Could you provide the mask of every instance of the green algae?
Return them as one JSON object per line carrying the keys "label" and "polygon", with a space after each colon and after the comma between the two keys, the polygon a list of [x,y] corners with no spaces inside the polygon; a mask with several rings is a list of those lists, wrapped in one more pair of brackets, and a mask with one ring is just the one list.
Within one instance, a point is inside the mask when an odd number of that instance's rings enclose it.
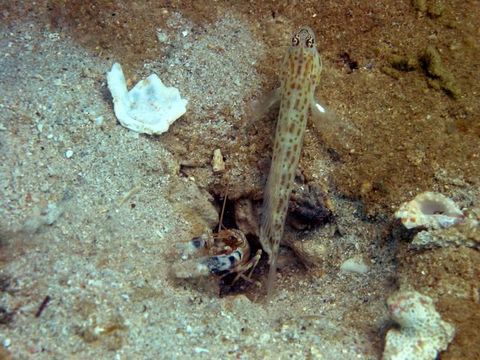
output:
{"label": "green algae", "polygon": [[413,56],[409,55],[400,55],[394,54],[390,56],[388,60],[391,67],[397,70],[402,71],[410,71],[414,70],[418,67],[418,63],[417,59]]}
{"label": "green algae", "polygon": [[434,46],[430,45],[425,50],[420,56],[419,58],[421,65],[429,79],[428,80],[429,85],[433,88],[443,90],[448,95],[454,99],[458,99],[460,95],[460,91],[452,74],[444,66],[441,60],[440,54]]}
{"label": "green algae", "polygon": [[415,9],[421,13],[426,13],[430,18],[434,19],[442,16],[445,10],[445,5],[443,0],[433,0],[429,1],[425,0],[412,0],[412,4]]}

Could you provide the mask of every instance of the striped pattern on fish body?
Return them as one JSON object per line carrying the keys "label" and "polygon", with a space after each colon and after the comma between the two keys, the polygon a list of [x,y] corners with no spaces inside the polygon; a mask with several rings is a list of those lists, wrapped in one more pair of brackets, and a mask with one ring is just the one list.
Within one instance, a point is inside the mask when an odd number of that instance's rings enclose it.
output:
{"label": "striped pattern on fish body", "polygon": [[322,66],[320,58],[316,49],[314,33],[310,28],[304,27],[292,36],[292,43],[285,58],[280,76],[281,85],[279,90],[280,100],[280,108],[277,122],[271,166],[264,192],[264,197],[260,235],[260,241],[263,248],[269,255],[269,262],[270,266],[267,289],[269,297],[273,291],[276,274],[276,265],[280,243],[283,236],[284,226],[288,208],[288,203],[292,189],[296,171],[299,161],[310,107],[315,105],[314,93],[319,80]]}

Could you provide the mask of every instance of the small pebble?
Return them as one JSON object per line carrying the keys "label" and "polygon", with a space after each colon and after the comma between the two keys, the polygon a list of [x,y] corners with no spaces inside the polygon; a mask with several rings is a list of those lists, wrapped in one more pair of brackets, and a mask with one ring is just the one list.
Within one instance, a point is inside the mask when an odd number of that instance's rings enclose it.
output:
{"label": "small pebble", "polygon": [[355,258],[351,258],[342,263],[342,264],[340,268],[342,272],[354,272],[362,274],[364,274],[369,270],[368,266],[364,263],[362,259]]}
{"label": "small pebble", "polygon": [[217,150],[214,150],[212,162],[212,166],[214,173],[219,173],[225,171],[225,164],[223,158],[223,156],[220,149],[215,149]]}
{"label": "small pebble", "polygon": [[51,225],[61,216],[63,212],[63,208],[55,203],[50,203],[46,206],[48,207],[43,211],[44,215],[42,217],[44,224]]}
{"label": "small pebble", "polygon": [[96,125],[102,125],[104,120],[104,117],[102,116],[98,116],[100,117],[95,118],[95,121]]}
{"label": "small pebble", "polygon": [[138,132],[133,131],[129,131],[127,134],[130,138],[137,139],[141,136],[140,135]]}
{"label": "small pebble", "polygon": [[71,158],[73,155],[73,150],[70,150],[70,149],[65,152],[65,157],[67,158]]}
{"label": "small pebble", "polygon": [[161,29],[157,29],[156,32],[157,40],[162,43],[164,43],[168,41],[168,37]]}

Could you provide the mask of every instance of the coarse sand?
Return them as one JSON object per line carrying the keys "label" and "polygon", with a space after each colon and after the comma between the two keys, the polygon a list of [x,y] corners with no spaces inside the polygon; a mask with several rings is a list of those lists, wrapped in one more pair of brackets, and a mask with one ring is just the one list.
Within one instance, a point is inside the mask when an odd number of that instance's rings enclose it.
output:
{"label": "coarse sand", "polygon": [[[476,249],[458,248],[412,253],[405,244],[409,236],[391,216],[399,204],[426,190],[443,192],[463,207],[478,206],[480,134],[478,30],[480,6],[476,1],[452,1],[439,8],[428,0],[426,10],[407,1],[285,2],[170,1],[28,1],[14,0],[0,6],[0,359],[173,359],[178,358],[305,359],[381,359],[384,333],[391,325],[384,300],[400,285],[424,292],[438,302],[438,310],[457,327],[457,337],[441,359],[475,358],[478,349],[478,297],[480,260]],[[300,186],[315,184],[325,190],[335,218],[331,224],[299,230],[288,225],[284,238],[298,250],[283,249],[276,292],[268,304],[265,299],[266,255],[262,259],[249,282],[241,280],[231,288],[218,278],[178,280],[171,273],[172,264],[179,261],[176,245],[217,226],[221,201],[227,193],[230,207],[240,198],[260,205],[273,139],[276,110],[257,120],[252,113],[252,104],[276,86],[278,69],[292,32],[301,25],[312,26],[325,67],[317,95],[332,113],[333,122],[308,127],[299,172]],[[168,133],[155,137],[136,134],[118,125],[104,76],[114,62],[122,63],[129,86],[156,72],[167,86],[176,86],[189,101],[186,114],[172,125]],[[214,174],[210,163],[215,149],[221,149],[227,170]],[[365,273],[339,271],[343,262],[355,258],[368,268]],[[432,62],[425,64],[425,49],[433,43],[441,61],[434,72]],[[311,249],[317,263],[305,266],[297,256],[302,248]],[[235,225],[234,215],[227,213],[226,223]]]}

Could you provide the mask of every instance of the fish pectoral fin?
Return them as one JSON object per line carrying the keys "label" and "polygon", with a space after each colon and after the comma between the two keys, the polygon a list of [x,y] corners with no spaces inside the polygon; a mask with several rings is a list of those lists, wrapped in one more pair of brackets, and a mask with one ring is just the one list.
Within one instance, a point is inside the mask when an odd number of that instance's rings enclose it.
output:
{"label": "fish pectoral fin", "polygon": [[321,131],[325,126],[332,126],[337,120],[337,116],[332,112],[326,109],[316,98],[312,98],[310,106],[312,115],[313,124],[317,130]]}
{"label": "fish pectoral fin", "polygon": [[279,104],[281,96],[281,88],[277,88],[263,95],[258,99],[254,101],[251,107],[251,113],[254,121],[259,120],[267,114],[270,109]]}
{"label": "fish pectoral fin", "polygon": [[330,139],[328,142],[332,144],[344,144],[340,147],[348,147],[354,140],[360,136],[360,131],[347,119],[340,118],[339,116],[332,111],[328,110],[316,99],[312,98],[310,106],[312,115],[311,116],[314,128],[324,141]]}

